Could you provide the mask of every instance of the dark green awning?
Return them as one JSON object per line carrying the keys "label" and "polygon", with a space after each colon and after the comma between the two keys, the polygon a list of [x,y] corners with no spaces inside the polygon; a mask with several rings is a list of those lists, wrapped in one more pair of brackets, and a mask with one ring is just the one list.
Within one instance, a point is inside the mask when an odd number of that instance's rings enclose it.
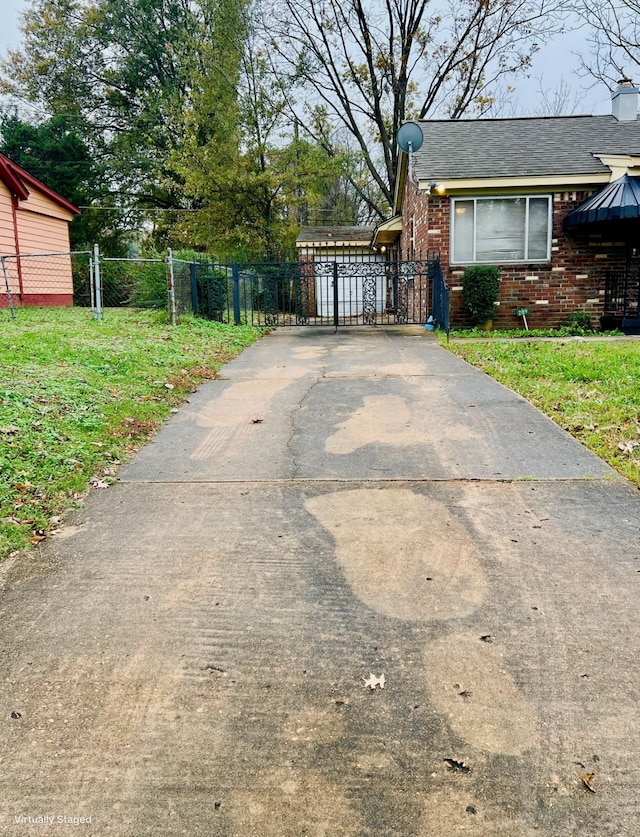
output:
{"label": "dark green awning", "polygon": [[609,184],[593,195],[582,204],[568,214],[564,220],[564,227],[574,227],[580,225],[640,218],[640,177],[625,176]]}

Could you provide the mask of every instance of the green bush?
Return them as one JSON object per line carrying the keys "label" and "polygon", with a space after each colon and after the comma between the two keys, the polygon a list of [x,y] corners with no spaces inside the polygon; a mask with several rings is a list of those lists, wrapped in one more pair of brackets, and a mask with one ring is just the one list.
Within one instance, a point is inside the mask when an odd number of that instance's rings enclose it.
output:
{"label": "green bush", "polygon": [[592,332],[595,330],[593,327],[590,315],[581,311],[574,311],[561,322],[561,327],[575,330],[578,333]]}
{"label": "green bush", "polygon": [[500,274],[497,267],[485,265],[475,265],[465,269],[462,282],[463,288],[463,300],[464,306],[473,324],[478,325],[492,319],[495,312],[495,304],[498,300],[500,288]]}

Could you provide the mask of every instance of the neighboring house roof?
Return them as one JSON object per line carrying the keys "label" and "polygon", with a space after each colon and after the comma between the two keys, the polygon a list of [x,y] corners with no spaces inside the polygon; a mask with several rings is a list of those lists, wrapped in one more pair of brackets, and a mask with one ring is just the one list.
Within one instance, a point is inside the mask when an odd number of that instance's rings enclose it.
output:
{"label": "neighboring house roof", "polygon": [[29,195],[29,188],[38,191],[72,214],[80,214],[80,210],[71,203],[30,174],[0,152],[0,179],[14,196],[21,200],[27,200]]}
{"label": "neighboring house roof", "polygon": [[345,245],[352,244],[368,244],[371,240],[374,230],[374,226],[330,226],[312,227],[303,227],[296,240],[296,246],[315,243],[320,244],[333,244],[337,245],[341,244]]}
{"label": "neighboring house roof", "polygon": [[611,115],[477,120],[429,120],[420,122],[424,138],[422,146],[414,155],[416,176],[421,180],[521,177],[539,176],[602,175],[612,170],[599,159],[598,155],[640,156],[640,120],[620,121]]}
{"label": "neighboring house roof", "polygon": [[402,231],[402,215],[398,214],[393,216],[386,221],[381,223],[376,226],[371,241],[374,246],[391,244]]}
{"label": "neighboring house roof", "polygon": [[628,219],[638,219],[640,215],[640,177],[625,175],[623,177],[609,184],[593,195],[582,204],[567,215],[564,221],[564,226],[569,227],[606,221],[616,221]]}

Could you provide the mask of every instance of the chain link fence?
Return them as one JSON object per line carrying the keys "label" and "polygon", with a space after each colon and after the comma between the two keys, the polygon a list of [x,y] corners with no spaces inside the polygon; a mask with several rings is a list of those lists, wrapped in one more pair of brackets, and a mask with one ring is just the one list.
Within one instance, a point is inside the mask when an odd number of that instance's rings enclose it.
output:
{"label": "chain link fence", "polygon": [[36,306],[43,305],[70,305],[76,303],[76,294],[87,299],[87,304],[91,304],[91,280],[93,272],[91,253],[87,251],[68,251],[51,253],[0,255],[0,307],[9,308],[14,316],[15,307],[26,305]]}
{"label": "chain link fence", "polygon": [[224,263],[205,255],[183,252],[176,257],[170,249],[164,254],[152,253],[131,257],[105,257],[96,245],[91,251],[1,256],[0,307],[9,307],[13,317],[17,308],[24,305],[74,305],[89,308],[96,319],[102,319],[105,310],[123,307],[165,309],[170,323],[176,324],[181,316],[191,314],[223,323],[248,323],[259,326],[292,325],[349,325],[387,323],[425,322],[429,313],[440,323],[445,321],[435,309],[447,287],[436,295],[433,283],[436,259],[406,262],[364,259],[279,262]]}
{"label": "chain link fence", "polygon": [[[96,245],[92,250],[45,253],[0,255],[0,308],[9,308],[13,318],[17,309],[23,306],[58,306],[73,305],[90,309],[94,317],[101,319],[105,308],[132,307],[166,309],[173,323],[180,314],[189,313],[192,309],[190,283],[191,263],[185,260],[174,260],[170,250],[165,254],[126,258],[103,257]],[[179,278],[176,294],[172,280],[174,273]]]}

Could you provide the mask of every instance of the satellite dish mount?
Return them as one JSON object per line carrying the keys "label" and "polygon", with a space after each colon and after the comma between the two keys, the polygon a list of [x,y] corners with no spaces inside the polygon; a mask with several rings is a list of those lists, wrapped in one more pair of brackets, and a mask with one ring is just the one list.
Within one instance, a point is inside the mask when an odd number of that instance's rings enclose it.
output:
{"label": "satellite dish mount", "polygon": [[401,150],[407,154],[409,166],[408,173],[408,178],[412,185],[417,189],[419,188],[419,182],[415,179],[414,172],[414,153],[419,150],[423,142],[423,134],[419,123],[410,121],[403,124],[400,128],[397,135],[397,143]]}

